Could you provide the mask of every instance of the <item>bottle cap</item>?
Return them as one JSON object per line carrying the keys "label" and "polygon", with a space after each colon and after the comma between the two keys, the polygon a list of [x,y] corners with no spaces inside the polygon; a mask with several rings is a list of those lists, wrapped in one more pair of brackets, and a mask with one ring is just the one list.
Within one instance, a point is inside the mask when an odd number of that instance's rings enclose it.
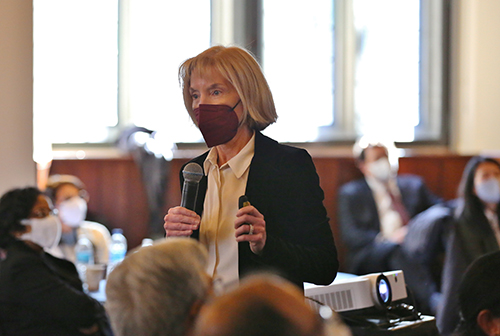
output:
{"label": "bottle cap", "polygon": [[154,244],[153,239],[149,238],[144,238],[142,241],[141,247],[150,246]]}

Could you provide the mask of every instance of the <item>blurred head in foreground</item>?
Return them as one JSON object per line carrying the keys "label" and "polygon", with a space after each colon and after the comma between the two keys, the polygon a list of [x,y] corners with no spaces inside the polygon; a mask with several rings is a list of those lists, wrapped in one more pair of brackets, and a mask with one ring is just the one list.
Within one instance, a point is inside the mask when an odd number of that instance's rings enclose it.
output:
{"label": "blurred head in foreground", "polygon": [[487,254],[477,259],[468,269],[463,278],[459,291],[459,303],[461,315],[461,321],[457,335],[478,336],[487,336],[500,335],[500,251]]}
{"label": "blurred head in foreground", "polygon": [[127,255],[124,261],[111,272],[107,281],[106,292],[107,299],[106,309],[110,317],[112,327],[116,336],[145,335],[143,336],[162,335],[180,336],[188,334],[192,324],[201,306],[206,299],[211,289],[211,279],[206,273],[207,253],[203,246],[196,240],[188,238],[169,238],[149,246],[141,248]]}
{"label": "blurred head in foreground", "polygon": [[240,287],[217,298],[202,308],[194,329],[194,335],[199,336],[283,336],[302,336],[335,335],[346,336],[351,334],[347,328],[333,312],[328,322],[322,318],[306,303],[302,292],[293,284],[277,276],[268,274],[252,275],[241,282]]}

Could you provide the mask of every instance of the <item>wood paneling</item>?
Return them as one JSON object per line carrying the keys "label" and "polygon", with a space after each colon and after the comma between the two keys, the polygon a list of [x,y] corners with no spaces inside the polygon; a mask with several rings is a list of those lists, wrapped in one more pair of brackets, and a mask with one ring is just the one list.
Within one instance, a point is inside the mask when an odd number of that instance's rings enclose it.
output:
{"label": "wood paneling", "polygon": [[[89,204],[89,211],[111,229],[118,227],[123,229],[131,248],[139,245],[144,237],[148,237],[152,231],[150,225],[161,225],[161,220],[151,221],[157,224],[150,224],[147,200],[139,169],[132,158],[113,159],[57,160],[52,163],[51,174],[58,173],[72,174],[80,177],[86,185],[91,197]],[[432,191],[446,200],[454,198],[456,193],[463,169],[471,156],[437,155],[435,156],[424,156],[404,157],[400,159],[400,173],[410,173],[422,176]],[[341,268],[345,253],[345,249],[341,239],[337,223],[337,194],[341,185],[362,176],[351,157],[314,158],[316,167],[325,196],[324,204],[328,214],[338,249]],[[179,183],[179,169],[188,159],[174,159],[170,164],[165,195],[164,214],[169,208],[180,204],[181,190]],[[152,232],[159,232],[157,228]]]}
{"label": "wood paneling", "polygon": [[455,198],[457,194],[458,185],[459,185],[463,170],[467,162],[470,160],[471,156],[460,156],[450,155],[448,156],[430,156],[404,157],[400,159],[400,173],[409,173],[422,176],[430,190],[436,194],[447,200]]}

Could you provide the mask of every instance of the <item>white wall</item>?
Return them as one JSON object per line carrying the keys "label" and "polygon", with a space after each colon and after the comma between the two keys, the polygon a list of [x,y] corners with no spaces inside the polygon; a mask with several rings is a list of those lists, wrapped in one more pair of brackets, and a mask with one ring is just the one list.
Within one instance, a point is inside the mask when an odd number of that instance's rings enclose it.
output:
{"label": "white wall", "polygon": [[462,154],[475,154],[485,151],[489,152],[496,151],[500,153],[500,0],[459,0],[453,2],[454,18],[452,60],[452,99],[453,129],[452,148]]}
{"label": "white wall", "polygon": [[29,185],[35,185],[36,179],[36,169],[32,157],[32,104],[33,98],[32,89],[33,85],[32,76],[33,71],[32,61],[33,55],[32,32],[32,0],[0,0],[0,195],[12,187],[23,187]]}

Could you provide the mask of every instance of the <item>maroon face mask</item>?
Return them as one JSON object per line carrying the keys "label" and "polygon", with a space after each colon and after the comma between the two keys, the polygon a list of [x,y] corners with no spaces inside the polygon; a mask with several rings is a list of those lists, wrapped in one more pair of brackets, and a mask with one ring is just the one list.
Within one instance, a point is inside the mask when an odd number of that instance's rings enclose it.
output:
{"label": "maroon face mask", "polygon": [[236,135],[239,124],[238,118],[234,110],[234,109],[241,102],[239,101],[232,109],[230,106],[224,105],[200,104],[198,108],[194,109],[195,116],[200,130],[208,147],[212,147],[226,143],[232,139]]}

